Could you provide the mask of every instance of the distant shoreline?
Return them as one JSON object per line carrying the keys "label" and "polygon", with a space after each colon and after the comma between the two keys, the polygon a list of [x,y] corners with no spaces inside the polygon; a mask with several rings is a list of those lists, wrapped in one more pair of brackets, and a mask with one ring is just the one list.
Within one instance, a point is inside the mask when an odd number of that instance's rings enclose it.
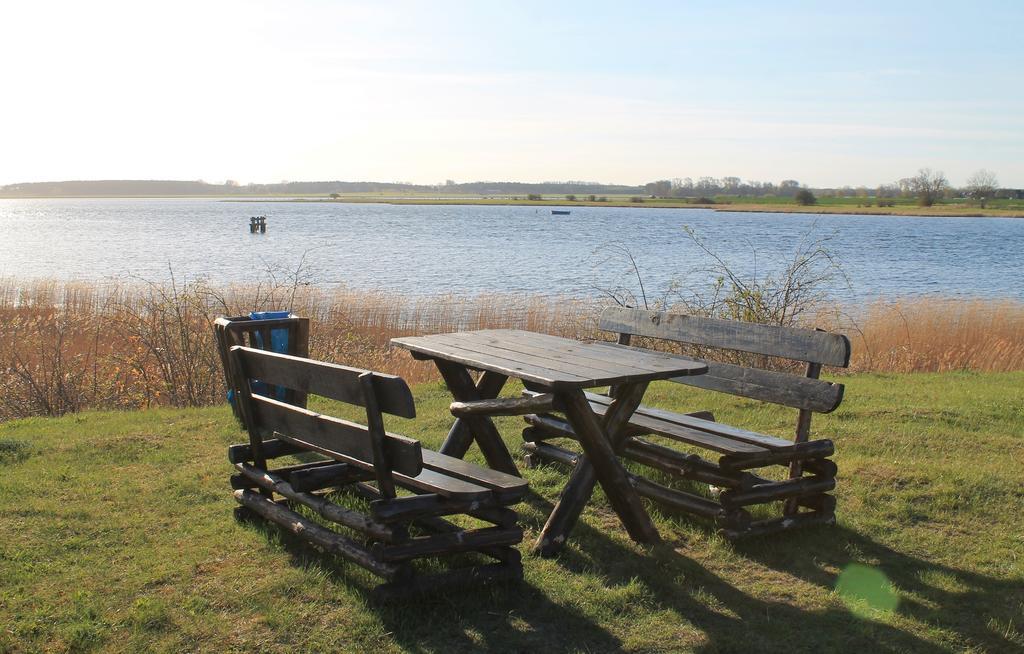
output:
{"label": "distant shoreline", "polygon": [[990,217],[1024,218],[1024,211],[1013,209],[1000,209],[972,207],[961,205],[938,205],[928,208],[909,205],[898,205],[889,207],[818,204],[807,206],[783,203],[733,202],[697,204],[682,200],[644,198],[643,202],[635,202],[630,199],[614,197],[604,201],[550,199],[526,200],[479,198],[417,198],[355,196],[337,198],[313,197],[306,195],[269,195],[250,197],[242,197],[235,195],[137,195],[27,196],[0,196],[0,200],[143,199],[189,199],[244,203],[311,203],[376,204],[425,206],[514,206],[545,207],[561,209],[577,207],[595,207],[641,209],[708,209],[718,212],[871,215],[917,217],[961,217],[965,218]]}
{"label": "distant shoreline", "polygon": [[742,203],[724,203],[698,204],[660,200],[647,201],[638,203],[627,200],[591,201],[527,200],[498,200],[470,198],[461,199],[369,198],[274,198],[251,200],[232,198],[220,200],[226,202],[308,203],[373,204],[436,206],[523,206],[558,208],[593,207],[644,209],[708,209],[718,212],[837,214],[842,215],[879,215],[921,217],[999,217],[1024,218],[1024,211],[1001,209],[988,209],[943,205],[926,208],[911,206],[879,207],[859,207],[816,205],[806,206],[782,204]]}

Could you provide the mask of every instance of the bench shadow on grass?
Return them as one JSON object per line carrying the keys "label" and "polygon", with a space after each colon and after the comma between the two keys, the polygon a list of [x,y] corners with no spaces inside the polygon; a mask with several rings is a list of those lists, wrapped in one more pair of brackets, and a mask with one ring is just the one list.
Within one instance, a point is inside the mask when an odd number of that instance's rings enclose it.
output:
{"label": "bench shadow on grass", "polygon": [[[572,574],[598,576],[607,587],[641,583],[645,590],[644,610],[669,611],[705,638],[696,651],[794,651],[947,652],[950,644],[943,646],[880,620],[861,617],[827,599],[828,607],[808,610],[799,606],[808,584],[818,587],[816,602],[821,603],[821,590],[831,591],[836,585],[836,572],[855,562],[870,565],[884,572],[902,595],[898,614],[958,634],[960,647],[969,644],[996,651],[1014,649],[1016,645],[988,623],[993,613],[999,613],[1004,630],[1013,624],[1016,596],[1024,595],[1018,584],[934,563],[889,548],[843,526],[819,527],[741,542],[733,549],[753,575],[761,565],[774,584],[767,592],[789,600],[765,600],[746,593],[697,562],[676,551],[670,541],[642,553],[611,538],[582,520],[574,529],[571,542],[556,559],[560,567]],[[388,635],[409,651],[527,651],[535,649],[605,652],[622,650],[623,643],[603,626],[577,610],[552,602],[545,591],[525,581],[443,592],[409,601],[381,602],[371,596],[372,584],[357,566],[323,554],[296,537],[257,520],[261,530],[278,534],[296,566],[319,565],[333,581],[356,591],[380,619]],[[550,511],[550,502],[533,494],[526,500],[542,516]],[[532,557],[524,556],[528,575]],[[525,519],[526,527],[540,528]],[[660,644],[669,651],[674,643]],[[785,574],[794,582],[786,585]]]}
{"label": "bench shadow on grass", "polygon": [[[236,521],[260,533],[269,540],[279,541],[290,556],[290,564],[300,568],[317,567],[332,582],[359,596],[381,621],[381,630],[404,649],[410,651],[476,652],[573,651],[606,652],[621,651],[622,643],[600,625],[579,612],[552,602],[544,592],[525,581],[488,584],[483,586],[441,590],[437,593],[387,601],[377,598],[372,591],[381,580],[341,557],[325,554],[298,537],[244,511],[235,511]],[[529,557],[524,557],[524,566],[530,565]]]}

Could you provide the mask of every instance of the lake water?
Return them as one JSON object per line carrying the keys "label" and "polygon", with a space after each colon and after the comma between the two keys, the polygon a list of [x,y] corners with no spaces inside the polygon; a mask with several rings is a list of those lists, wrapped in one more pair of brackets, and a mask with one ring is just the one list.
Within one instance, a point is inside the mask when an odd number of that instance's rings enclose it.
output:
{"label": "lake water", "polygon": [[[1024,299],[1024,219],[982,218],[920,218],[854,215],[760,214],[665,209],[573,207],[570,216],[551,216],[550,208],[489,206],[398,206],[379,204],[228,202],[206,199],[71,199],[63,200],[0,200],[0,276],[101,280],[129,275],[148,280],[167,280],[169,265],[179,278],[203,276],[217,283],[255,280],[269,268],[296,270],[305,255],[304,276],[316,284],[388,290],[409,294],[516,292],[585,296],[627,280],[623,258],[608,255],[616,244],[627,245],[642,271],[648,291],[656,295],[678,277],[694,288],[708,284],[711,277],[698,271],[710,263],[683,230],[688,225],[735,269],[747,275],[783,268],[807,233],[830,237],[829,247],[839,258],[850,283],[833,288],[839,300],[858,302],[879,297],[930,295]],[[248,234],[248,216],[268,215],[266,235]]]}

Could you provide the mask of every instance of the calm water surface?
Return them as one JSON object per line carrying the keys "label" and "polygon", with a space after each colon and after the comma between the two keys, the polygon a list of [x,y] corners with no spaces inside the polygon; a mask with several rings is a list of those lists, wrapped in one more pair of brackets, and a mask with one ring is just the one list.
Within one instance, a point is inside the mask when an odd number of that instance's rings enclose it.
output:
{"label": "calm water surface", "polygon": [[[552,216],[549,208],[485,206],[397,206],[378,204],[227,202],[205,199],[72,199],[64,200],[0,200],[0,276],[100,280],[131,275],[149,280],[167,279],[169,265],[179,278],[203,276],[217,283],[253,280],[270,268],[295,271],[304,257],[308,279],[318,284],[389,290],[410,294],[513,292],[585,296],[623,280],[622,260],[607,261],[607,246],[626,243],[641,267],[648,289],[655,294],[681,276],[694,288],[709,282],[708,276],[695,271],[709,263],[683,231],[688,225],[731,265],[747,274],[782,268],[809,231],[832,238],[829,247],[838,254],[851,285],[833,289],[841,300],[860,301],[877,297],[939,294],[947,296],[1024,298],[1024,219],[980,218],[921,218],[837,215],[718,213],[707,210],[573,207],[571,216]],[[268,234],[249,235],[248,216],[268,215]]]}

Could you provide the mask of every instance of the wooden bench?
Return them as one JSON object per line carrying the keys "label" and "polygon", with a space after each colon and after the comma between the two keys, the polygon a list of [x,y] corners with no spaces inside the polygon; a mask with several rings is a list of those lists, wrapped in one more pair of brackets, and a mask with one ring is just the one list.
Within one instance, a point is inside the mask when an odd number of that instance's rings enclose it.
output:
{"label": "wooden bench", "polygon": [[[709,360],[706,375],[674,378],[670,381],[798,409],[793,441],[720,423],[709,412],[679,413],[641,406],[629,420],[630,433],[618,450],[620,456],[674,478],[710,485],[708,494],[688,492],[631,472],[629,479],[639,494],[669,509],[713,519],[729,539],[778,531],[811,524],[829,524],[835,521],[835,498],[828,493],[835,488],[836,465],[829,458],[835,450],[832,441],[809,439],[812,413],[828,413],[838,408],[843,396],[844,385],[818,379],[822,366],[848,367],[851,348],[847,337],[818,330],[791,328],[615,307],[602,312],[599,327],[618,334],[618,342],[605,344],[611,361],[637,337],[661,339],[704,348],[717,348],[805,363],[803,375]],[[578,454],[549,441],[576,438],[567,422],[551,412],[524,416],[530,426],[523,431],[528,466],[539,460],[575,465]],[[781,517],[754,520],[747,506],[783,501]],[[588,392],[587,398],[595,412],[603,414],[613,398]],[[772,479],[757,471],[777,466],[789,468],[785,479]],[[717,455],[717,461],[669,446],[665,442]]]}
{"label": "wooden bench", "polygon": [[[250,442],[231,446],[227,455],[237,472],[231,479],[235,499],[247,510],[277,524],[327,552],[344,557],[386,579],[375,591],[386,596],[435,589],[443,586],[523,577],[519,551],[514,547],[523,537],[515,512],[507,507],[518,502],[528,490],[525,480],[422,448],[418,441],[385,431],[382,414],[415,418],[414,401],[406,382],[399,377],[235,345],[228,353],[229,376]],[[365,408],[366,425],[326,415],[250,391],[253,380]],[[471,565],[432,575],[419,574],[412,561],[425,557],[440,557],[464,553],[478,553],[496,562],[482,563],[469,556]],[[269,469],[267,460],[300,453],[316,453],[316,460]],[[456,525],[442,516],[465,514],[487,525],[470,528]],[[361,510],[337,503],[344,496],[356,497],[370,508]],[[295,511],[300,505],[324,519],[320,523]],[[341,532],[323,525],[329,522],[344,528]]]}

